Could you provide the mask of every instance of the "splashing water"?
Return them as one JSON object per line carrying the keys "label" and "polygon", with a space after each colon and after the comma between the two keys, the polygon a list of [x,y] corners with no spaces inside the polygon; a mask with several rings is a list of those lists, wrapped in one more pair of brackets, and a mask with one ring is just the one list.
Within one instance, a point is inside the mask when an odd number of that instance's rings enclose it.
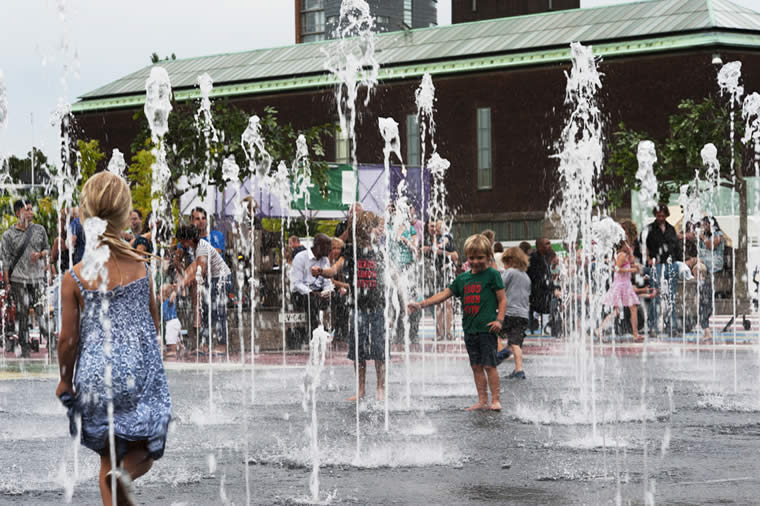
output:
{"label": "splashing water", "polygon": [[[566,242],[569,246],[569,258],[576,258],[576,244],[579,239],[592,237],[593,209],[596,199],[595,183],[600,172],[603,156],[603,139],[601,115],[597,103],[596,95],[601,86],[601,80],[592,48],[574,42],[570,47],[572,68],[567,77],[565,101],[572,109],[558,144],[559,178],[562,190],[560,202],[551,202],[550,208],[559,215]],[[596,368],[594,358],[594,351],[585,320],[580,318],[580,328],[574,329],[570,336],[573,347],[573,362],[581,407],[585,414],[589,412],[592,420],[592,438],[597,438],[596,397]],[[595,293],[587,289],[592,276],[589,271],[592,258],[591,248],[583,248],[581,252],[583,269],[571,278],[563,279],[564,289],[570,293]],[[600,314],[601,305],[598,297],[589,297],[590,314]],[[586,315],[586,299],[581,297],[579,312]]]}
{"label": "splashing water", "polygon": [[706,178],[712,187],[717,187],[720,174],[720,164],[717,155],[717,149],[715,145],[711,143],[707,143],[700,152],[702,162],[706,169]]}
{"label": "splashing water", "polygon": [[273,161],[271,156],[265,148],[264,140],[261,134],[260,118],[256,115],[249,117],[248,125],[241,138],[241,143],[249,161],[249,167],[259,180],[259,183],[269,173]]}
{"label": "splashing water", "polygon": [[161,67],[153,67],[146,82],[146,98],[144,110],[151,132],[156,141],[168,132],[168,121],[169,115],[172,109],[171,100],[172,93],[171,84],[167,71]]}
{"label": "splashing water", "polygon": [[659,201],[658,183],[653,170],[654,165],[657,161],[657,157],[654,143],[651,141],[640,141],[637,152],[638,167],[636,178],[640,183],[639,201],[642,209],[652,209]]}
{"label": "splashing water", "polygon": [[[153,197],[151,201],[151,206],[153,213],[151,223],[153,250],[158,252],[156,226],[159,219],[164,216],[167,205],[164,190],[167,186],[171,177],[171,173],[166,158],[166,149],[164,145],[163,138],[169,129],[168,122],[169,115],[172,109],[171,101],[172,91],[169,76],[166,70],[161,67],[153,67],[146,82],[146,98],[144,110],[151,132],[151,137],[154,145],[152,152],[154,159],[152,170],[151,189]],[[157,266],[153,265],[154,271]],[[151,262],[155,264],[155,259]]]}
{"label": "splashing water", "polygon": [[743,64],[739,61],[734,61],[723,65],[719,71],[718,76],[718,83],[722,92],[726,92],[730,94],[731,98],[738,103],[739,99],[744,93],[744,88],[740,83],[742,75],[741,68]]}
{"label": "splashing water", "polygon": [[592,242],[597,253],[604,254],[614,249],[619,242],[626,239],[625,233],[620,224],[610,217],[606,216],[600,219],[596,218],[592,219]]}
{"label": "splashing water", "polygon": [[[377,83],[379,65],[375,57],[375,18],[371,15],[369,4],[364,0],[342,0],[339,21],[336,30],[336,42],[330,45],[326,57],[325,68],[337,78],[339,83],[336,90],[340,126],[343,131],[353,134],[356,120],[356,103],[361,87],[367,91],[364,102],[365,108],[369,103],[372,91]],[[355,143],[352,143],[352,151],[355,159]]]}
{"label": "splashing water", "polygon": [[110,255],[110,250],[108,246],[100,243],[98,239],[105,231],[108,223],[99,217],[92,217],[84,220],[83,227],[85,232],[85,236],[93,239],[86,241],[84,254],[82,261],[82,277],[87,280],[96,281],[100,278],[101,282],[105,279],[107,283],[107,269],[105,269],[105,264],[108,260]]}
{"label": "splashing water", "polygon": [[113,148],[112,156],[108,164],[107,169],[110,172],[115,174],[120,177],[124,177],[124,172],[126,168],[126,163],[123,155],[118,148]]}
{"label": "splashing water", "polygon": [[[293,199],[298,200],[303,199],[305,208],[308,209],[310,202],[310,189],[314,186],[311,180],[311,169],[308,146],[304,135],[300,134],[296,141],[296,157],[293,163],[293,182]],[[308,234],[308,225],[307,223],[307,236]]]}
{"label": "splashing water", "polygon": [[[730,99],[730,135],[731,157],[730,170],[732,182],[731,203],[731,215],[736,216],[735,202],[736,192],[736,174],[735,165],[736,159],[734,147],[735,135],[735,127],[734,122],[735,114],[734,105],[741,105],[741,98],[744,94],[744,87],[740,84],[741,78],[741,62],[736,61],[725,64],[721,67],[717,78],[720,89],[722,95],[728,94]],[[734,392],[738,392],[738,379],[736,355],[737,351],[736,343],[737,345],[736,326],[733,326],[734,379]],[[732,316],[735,320],[737,315],[736,292],[736,276],[732,276]],[[732,256],[732,265],[736,265],[736,248],[731,248]]]}
{"label": "splashing water", "polygon": [[310,439],[310,449],[312,469],[309,483],[310,487],[311,498],[314,502],[319,500],[319,478],[320,456],[318,437],[317,398],[317,390],[321,381],[321,374],[324,369],[329,335],[320,324],[314,331],[310,340],[309,357],[304,376],[304,394],[302,405],[304,412],[309,412],[309,402],[311,406],[311,422],[307,429]]}
{"label": "splashing water", "polygon": [[[377,83],[379,65],[375,57],[375,20],[370,12],[370,8],[365,0],[342,0],[339,19],[335,34],[336,41],[327,47],[325,67],[337,80],[335,94],[340,126],[343,133],[348,134],[354,178],[358,185],[358,167],[356,153],[355,131],[356,117],[356,104],[360,89],[365,87],[366,93],[364,107],[368,106],[374,88]],[[355,386],[357,394],[355,409],[356,437],[356,460],[360,457],[361,435],[359,413],[359,398],[358,361],[356,361],[356,379]],[[353,257],[357,260],[356,223],[356,212],[352,213]],[[354,328],[358,328],[358,294],[354,290]],[[355,332],[355,350],[359,350],[358,332]],[[357,286],[357,269],[354,269],[353,284]]]}

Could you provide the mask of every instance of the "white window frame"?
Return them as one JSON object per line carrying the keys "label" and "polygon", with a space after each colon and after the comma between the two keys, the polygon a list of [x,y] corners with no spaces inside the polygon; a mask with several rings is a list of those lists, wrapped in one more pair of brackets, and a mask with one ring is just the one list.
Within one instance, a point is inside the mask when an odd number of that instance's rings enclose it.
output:
{"label": "white window frame", "polygon": [[421,161],[420,130],[416,114],[411,114],[406,116],[406,163],[408,166],[415,167],[421,166]]}
{"label": "white window frame", "polygon": [[346,164],[351,162],[350,157],[350,142],[349,135],[342,130],[339,126],[335,135],[335,162],[341,164]]}
{"label": "white window frame", "polygon": [[488,190],[493,189],[492,138],[491,108],[477,108],[477,188],[480,190]]}

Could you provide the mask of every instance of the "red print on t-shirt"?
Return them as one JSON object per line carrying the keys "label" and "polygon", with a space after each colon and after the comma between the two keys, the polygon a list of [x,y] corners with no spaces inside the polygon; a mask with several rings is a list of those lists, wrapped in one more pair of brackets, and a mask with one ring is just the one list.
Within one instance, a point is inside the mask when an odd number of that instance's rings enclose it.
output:
{"label": "red print on t-shirt", "polygon": [[464,290],[463,305],[464,303],[464,313],[467,315],[477,315],[480,308],[480,295],[482,288],[481,283],[474,283],[465,285]]}
{"label": "red print on t-shirt", "polygon": [[377,284],[377,266],[376,261],[364,259],[357,260],[357,284],[358,288],[376,288]]}

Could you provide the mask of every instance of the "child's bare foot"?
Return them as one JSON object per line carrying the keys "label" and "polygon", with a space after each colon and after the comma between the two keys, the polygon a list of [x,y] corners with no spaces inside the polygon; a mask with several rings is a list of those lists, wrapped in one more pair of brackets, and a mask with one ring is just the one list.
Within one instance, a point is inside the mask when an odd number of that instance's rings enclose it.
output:
{"label": "child's bare foot", "polygon": [[479,402],[474,405],[465,409],[467,411],[471,411],[486,410],[490,409],[490,408],[487,402]]}
{"label": "child's bare foot", "polygon": [[639,343],[644,341],[644,339],[642,336],[638,335],[634,335],[633,337],[633,341]]}
{"label": "child's bare foot", "polygon": [[501,411],[502,408],[499,400],[495,400],[491,403],[490,410],[495,411]]}
{"label": "child's bare foot", "polygon": [[380,401],[385,399],[385,394],[383,389],[378,389],[376,393],[376,400]]}
{"label": "child's bare foot", "polygon": [[[354,402],[357,400],[357,396],[355,395],[347,399],[347,401]],[[362,391],[359,396],[359,400],[363,400],[365,395]]]}

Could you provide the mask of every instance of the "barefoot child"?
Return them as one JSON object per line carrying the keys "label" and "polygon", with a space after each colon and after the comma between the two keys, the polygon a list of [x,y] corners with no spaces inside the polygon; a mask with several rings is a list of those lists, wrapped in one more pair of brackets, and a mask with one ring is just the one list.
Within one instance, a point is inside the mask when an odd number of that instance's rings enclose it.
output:
{"label": "barefoot child", "polygon": [[[358,315],[350,315],[349,328],[352,330],[358,318],[358,350],[356,346],[356,337],[350,329],[348,340],[349,347],[348,358],[358,363],[358,398],[362,399],[365,394],[366,360],[374,360],[377,381],[376,398],[380,400],[384,399],[385,375],[385,300],[383,260],[373,236],[373,231],[382,230],[378,216],[369,211],[361,211],[356,218],[356,236],[357,254],[355,263],[352,250],[342,256],[329,270],[316,266],[312,267],[312,275],[332,278],[345,268],[350,285],[354,281],[354,269],[356,269],[356,286],[352,288],[357,295]],[[354,401],[357,397],[351,397],[349,401]],[[354,309],[353,301],[349,306]]]}
{"label": "barefoot child", "polygon": [[523,370],[522,351],[521,349],[529,322],[529,301],[531,290],[531,282],[526,272],[529,265],[529,258],[518,246],[507,249],[502,256],[502,262],[505,268],[501,275],[505,290],[507,305],[506,316],[504,322],[503,334],[507,339],[509,348],[515,359],[515,370],[507,377],[513,379],[527,379]]}
{"label": "barefoot child", "polygon": [[643,340],[638,333],[638,306],[640,302],[631,282],[631,273],[639,273],[640,267],[636,262],[631,245],[637,234],[636,226],[630,220],[626,220],[620,224],[625,231],[627,238],[620,243],[617,248],[618,252],[615,263],[615,271],[613,283],[609,290],[604,294],[602,301],[605,308],[614,308],[614,312],[610,313],[603,321],[598,332],[601,335],[611,319],[620,313],[624,307],[628,307],[630,311],[630,320],[634,342],[639,342]]}
{"label": "barefoot child", "polygon": [[[109,172],[101,172],[90,178],[82,189],[80,203],[85,222],[97,218],[106,222],[105,231],[97,237],[88,237],[88,248],[82,261],[66,272],[62,280],[62,326],[59,343],[60,380],[56,394],[68,409],[72,434],[77,434],[75,419],[81,415],[81,444],[100,454],[99,488],[104,505],[111,505],[116,491],[118,504],[133,504],[131,481],[147,473],[155,460],[163,456],[172,408],[158,340],[158,312],[145,255],[137,252],[120,238],[128,223],[131,207],[131,197],[128,185],[121,177]],[[107,280],[92,268],[103,257],[92,249],[106,246],[108,255],[103,267],[107,272]],[[113,425],[109,423],[109,397],[112,401]],[[113,453],[109,434],[111,426],[113,430]],[[108,325],[101,319],[104,310],[107,317]],[[107,291],[99,289],[103,282]]]}
{"label": "barefoot child", "polygon": [[[491,242],[480,233],[469,237],[464,244],[464,252],[470,267],[469,271],[458,276],[449,287],[419,303],[412,303],[407,306],[410,312],[441,303],[453,296],[459,297],[463,304],[463,327],[465,334],[465,342],[478,394],[478,402],[466,410],[501,410],[496,354],[497,350],[497,333],[501,330],[507,303],[501,277],[497,271],[490,266],[492,255]],[[490,386],[492,401],[488,403],[488,390]]]}

